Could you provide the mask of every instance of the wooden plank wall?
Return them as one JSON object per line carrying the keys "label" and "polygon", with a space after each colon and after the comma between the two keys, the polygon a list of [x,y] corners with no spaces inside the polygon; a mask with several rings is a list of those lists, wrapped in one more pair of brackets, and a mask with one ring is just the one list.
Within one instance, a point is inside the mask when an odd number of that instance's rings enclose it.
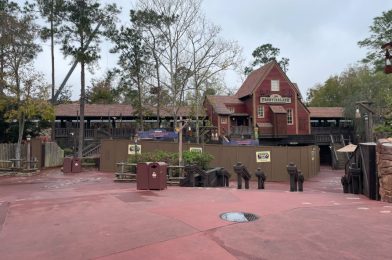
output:
{"label": "wooden plank wall", "polygon": [[56,167],[61,166],[63,165],[64,155],[64,151],[54,142],[45,142],[44,145],[45,156],[44,163],[45,168],[50,167]]}
{"label": "wooden plank wall", "polygon": [[[260,146],[256,147],[242,146],[229,146],[204,144],[206,145],[188,144],[184,144],[183,150],[185,151],[192,147],[201,147],[206,152],[214,156],[214,160],[211,162],[210,167],[223,167],[229,171],[234,178],[233,166],[236,162],[240,162],[245,165],[253,176],[256,169],[260,167],[267,175],[268,181],[287,181],[289,177],[286,170],[286,165],[290,162],[294,162],[304,175],[306,180],[318,174],[319,170],[319,150],[318,146],[291,147],[285,146]],[[101,154],[100,171],[114,172],[116,163],[127,159],[128,155],[128,145],[133,143],[128,140],[102,140]],[[142,148],[142,152],[151,152],[159,150],[170,152],[178,152],[178,143],[170,142],[142,141],[141,144]],[[270,151],[271,157],[271,162],[256,163],[256,151]]]}
{"label": "wooden plank wall", "polygon": [[[6,160],[15,159],[16,144],[8,143],[2,143],[4,144],[0,144],[0,160]],[[26,159],[27,146],[26,144],[22,144],[21,147],[21,159]]]}

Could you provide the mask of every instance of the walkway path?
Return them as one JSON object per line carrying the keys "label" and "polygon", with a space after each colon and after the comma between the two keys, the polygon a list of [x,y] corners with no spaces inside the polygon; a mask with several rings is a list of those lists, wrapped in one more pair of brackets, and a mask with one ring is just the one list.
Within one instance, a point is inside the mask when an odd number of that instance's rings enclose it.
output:
{"label": "walkway path", "polygon": [[[163,191],[136,191],[135,184],[123,183],[113,183],[111,174],[95,172],[84,172],[80,174],[65,176],[56,170],[46,171],[35,177],[0,177],[0,259],[7,259],[390,259],[392,235],[392,205],[370,200],[361,195],[343,194],[340,182],[341,172],[323,168],[318,177],[304,183],[304,193],[290,193],[288,183],[266,183],[266,190],[256,190],[256,183],[251,183],[251,190],[237,190],[232,182],[229,188],[189,188],[171,187]],[[220,219],[219,214],[230,211],[252,212],[260,217],[257,221],[245,223],[232,223]]]}

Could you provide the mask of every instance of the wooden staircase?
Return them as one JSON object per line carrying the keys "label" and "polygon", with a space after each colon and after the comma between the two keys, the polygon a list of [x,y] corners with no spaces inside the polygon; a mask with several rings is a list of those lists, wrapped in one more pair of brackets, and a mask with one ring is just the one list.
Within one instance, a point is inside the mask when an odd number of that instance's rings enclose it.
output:
{"label": "wooden staircase", "polygon": [[342,152],[337,152],[339,149],[347,145],[350,141],[349,139],[344,139],[343,135],[340,136],[340,140],[338,142],[331,134],[330,138],[331,142],[330,145],[332,157],[332,168],[335,169],[344,169],[347,161],[348,161],[349,157],[350,156],[346,153]]}
{"label": "wooden staircase", "polygon": [[82,156],[84,158],[100,158],[100,154],[101,144],[99,143],[91,143],[85,147],[83,151]]}

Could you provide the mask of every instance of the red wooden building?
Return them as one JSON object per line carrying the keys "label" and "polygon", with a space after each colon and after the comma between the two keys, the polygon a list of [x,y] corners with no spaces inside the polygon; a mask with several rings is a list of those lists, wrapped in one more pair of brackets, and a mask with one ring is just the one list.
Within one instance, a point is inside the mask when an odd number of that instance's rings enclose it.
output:
{"label": "red wooden building", "polygon": [[254,71],[250,74],[234,96],[207,96],[204,102],[207,114],[213,125],[217,127],[219,136],[250,138],[264,138],[283,139],[292,136],[303,136],[311,134],[310,121],[310,112],[303,103],[301,94],[296,84],[291,82],[277,62],[273,61]]}

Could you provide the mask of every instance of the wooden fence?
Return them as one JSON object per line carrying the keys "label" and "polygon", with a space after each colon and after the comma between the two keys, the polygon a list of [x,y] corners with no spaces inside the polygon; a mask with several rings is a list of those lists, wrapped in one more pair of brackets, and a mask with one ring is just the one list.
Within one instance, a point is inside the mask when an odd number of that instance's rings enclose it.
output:
{"label": "wooden fence", "polygon": [[[0,160],[8,161],[8,160],[17,158],[16,157],[15,154],[17,145],[12,143],[2,143],[4,144],[0,144]],[[27,146],[26,144],[22,144],[21,147],[21,159],[25,160],[27,156]]]}
{"label": "wooden fence", "polygon": [[64,151],[54,142],[48,142],[43,144],[44,148],[44,166],[45,168],[50,167],[55,167],[62,166],[64,157]]}
{"label": "wooden fence", "polygon": [[[30,150],[31,148],[31,159],[36,158],[38,161],[38,168],[47,167],[57,167],[63,165],[64,151],[54,142],[50,142],[42,143],[39,139],[34,139],[31,142]],[[16,148],[16,144],[0,144],[0,161],[8,161],[16,158],[15,153]],[[27,144],[22,144],[21,149],[21,159],[26,161],[27,157]]]}
{"label": "wooden fence", "polygon": [[[183,148],[184,152],[192,147],[197,147],[202,148],[203,152],[206,152],[214,156],[214,160],[211,162],[210,167],[223,167],[229,171],[234,178],[233,166],[236,162],[240,162],[244,164],[252,175],[260,167],[267,175],[267,181],[287,181],[289,177],[286,170],[286,165],[290,162],[294,162],[301,171],[306,179],[308,179],[318,174],[320,168],[319,161],[319,146],[312,146],[292,147],[286,146],[229,146],[210,144],[203,145],[189,144],[184,144]],[[134,144],[128,140],[103,140],[101,143],[101,153],[100,170],[112,172],[116,170],[116,163],[127,160],[128,154],[128,145]],[[151,152],[159,150],[170,152],[178,152],[178,143],[167,142],[141,141],[141,152]],[[256,156],[261,153],[263,155],[269,154],[269,158],[263,158],[261,162],[257,162]]]}

